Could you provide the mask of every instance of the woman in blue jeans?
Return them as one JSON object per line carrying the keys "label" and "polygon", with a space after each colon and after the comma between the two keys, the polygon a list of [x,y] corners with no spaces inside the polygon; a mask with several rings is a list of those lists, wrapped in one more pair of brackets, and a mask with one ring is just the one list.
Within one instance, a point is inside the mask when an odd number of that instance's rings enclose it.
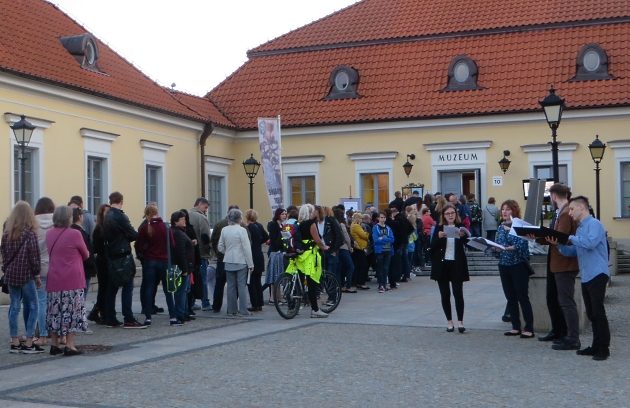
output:
{"label": "woman in blue jeans", "polygon": [[138,228],[138,237],[135,244],[136,254],[142,261],[141,303],[143,312],[145,316],[144,324],[148,326],[152,324],[152,315],[154,311],[155,297],[156,289],[161,281],[162,284],[170,319],[175,320],[175,314],[174,303],[172,294],[167,291],[166,279],[167,259],[167,231],[166,226],[162,219],[158,214],[158,208],[154,205],[147,205],[144,212],[145,222]]}
{"label": "woman in blue jeans", "polygon": [[378,223],[372,229],[372,236],[374,244],[374,252],[376,255],[376,274],[378,285],[378,292],[383,293],[388,290],[387,287],[387,279],[389,271],[390,260],[393,253],[394,236],[391,228],[385,224],[387,217],[384,212],[380,212],[378,218]]}
{"label": "woman in blue jeans", "polygon": [[[36,289],[41,287],[40,272],[40,255],[36,231],[37,223],[33,212],[28,203],[20,200],[13,209],[5,224],[0,247],[0,252],[2,256],[2,268],[4,272],[4,279],[9,288],[10,304],[8,315],[9,319],[9,328],[11,339],[10,352],[28,354],[41,353],[45,350],[33,343],[34,331],[38,315],[38,303]],[[18,334],[18,317],[23,299],[27,311],[28,319],[26,323],[26,344],[20,345]]]}
{"label": "woman in blue jeans", "polygon": [[[505,332],[505,336],[519,336],[523,338],[531,338],[535,336],[533,330],[533,311],[528,295],[529,271],[526,265],[529,259],[528,243],[525,239],[509,234],[513,217],[520,218],[520,208],[517,202],[513,200],[505,200],[501,206],[501,214],[503,222],[498,228],[496,236],[496,242],[506,247],[504,251],[498,252],[497,257],[500,259],[498,263],[501,281],[511,317],[512,330]],[[522,329],[520,319],[519,304],[526,324]]]}

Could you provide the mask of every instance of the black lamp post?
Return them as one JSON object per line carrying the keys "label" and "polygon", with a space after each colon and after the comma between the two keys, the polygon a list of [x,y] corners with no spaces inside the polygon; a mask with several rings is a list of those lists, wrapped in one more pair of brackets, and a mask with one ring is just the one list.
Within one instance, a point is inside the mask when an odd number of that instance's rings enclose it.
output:
{"label": "black lamp post", "polygon": [[413,167],[413,164],[410,163],[409,160],[415,160],[415,154],[407,154],[407,158],[406,162],[402,166],[407,177],[409,177],[410,174]]}
{"label": "black lamp post", "polygon": [[32,134],[35,128],[30,122],[26,120],[24,115],[21,115],[21,119],[13,125],[11,127],[17,143],[20,147],[20,200],[25,200],[26,180],[25,176],[26,172],[25,164],[26,158],[26,148],[30,142]]}
{"label": "black lamp post", "polygon": [[552,142],[550,143],[552,148],[552,156],[553,178],[555,183],[559,182],[558,148],[558,143],[556,140],[557,132],[565,105],[565,100],[556,95],[555,90],[552,85],[549,90],[549,94],[541,101],[538,102],[542,106],[548,124],[552,131]]}
{"label": "black lamp post", "polygon": [[596,178],[596,216],[599,221],[600,218],[600,167],[599,165],[603,158],[606,146],[606,144],[600,141],[597,134],[596,139],[590,144],[588,146],[591,156],[596,166],[595,168]]}
{"label": "black lamp post", "polygon": [[250,195],[250,204],[249,208],[253,208],[253,180],[257,174],[259,170],[261,164],[253,157],[252,153],[250,157],[243,162],[244,169],[246,174],[249,179]]}
{"label": "black lamp post", "polygon": [[508,170],[511,163],[511,161],[506,157],[510,156],[510,151],[508,150],[504,150],[503,153],[503,157],[498,163],[500,167],[504,174],[505,174],[507,170]]}

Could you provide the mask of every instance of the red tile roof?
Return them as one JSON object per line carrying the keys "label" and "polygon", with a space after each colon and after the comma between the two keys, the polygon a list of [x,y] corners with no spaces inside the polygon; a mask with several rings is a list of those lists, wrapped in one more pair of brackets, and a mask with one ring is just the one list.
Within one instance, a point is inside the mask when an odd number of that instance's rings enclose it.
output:
{"label": "red tile roof", "polygon": [[258,52],[375,40],[415,37],[448,33],[457,33],[513,27],[523,27],[567,22],[588,21],[630,16],[630,3],[626,0],[453,0],[364,0],[253,49],[252,52]]}
{"label": "red tile roof", "polygon": [[[259,116],[282,116],[283,126],[301,126],[430,118],[516,112],[539,111],[538,101],[546,95],[551,83],[555,86],[558,94],[567,100],[568,109],[595,107],[630,105],[630,19],[617,19],[630,14],[629,0],[604,0],[596,2],[584,0],[474,0],[452,2],[421,0],[366,0],[319,21],[290,33],[256,49],[242,67],[209,93],[209,97],[239,128],[254,129]],[[607,52],[612,80],[572,81],[576,68],[576,59],[581,46],[596,42]],[[462,91],[443,91],[447,84],[447,70],[452,58],[465,53],[477,63],[479,70],[478,82],[482,89]],[[344,64],[352,67],[359,72],[358,99],[326,100],[329,77],[334,68]],[[597,21],[563,25],[535,26],[542,23],[555,23],[599,17]],[[505,29],[472,33],[467,31],[529,25],[529,29]],[[339,45],[351,42],[350,46],[295,49],[333,43]],[[399,37],[399,40],[360,43],[367,39]]]}
{"label": "red tile roof", "polygon": [[[189,103],[184,103],[149,78],[102,42],[96,40],[100,55],[97,64],[102,73],[85,70],[64,47],[58,38],[65,36],[85,34],[86,30],[54,5],[42,0],[0,0],[0,70],[102,97],[181,117],[203,122],[210,118],[226,126],[231,124],[206,98],[186,97]],[[26,22],[26,24],[15,24],[15,22]],[[198,99],[194,104],[190,99]]]}

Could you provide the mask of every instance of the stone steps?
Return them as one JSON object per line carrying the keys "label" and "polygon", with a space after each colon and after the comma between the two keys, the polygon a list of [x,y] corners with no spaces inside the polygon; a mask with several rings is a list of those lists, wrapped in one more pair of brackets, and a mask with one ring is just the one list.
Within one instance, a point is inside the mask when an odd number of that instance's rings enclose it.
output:
{"label": "stone steps", "polygon": [[617,273],[630,273],[630,253],[618,252],[617,259]]}

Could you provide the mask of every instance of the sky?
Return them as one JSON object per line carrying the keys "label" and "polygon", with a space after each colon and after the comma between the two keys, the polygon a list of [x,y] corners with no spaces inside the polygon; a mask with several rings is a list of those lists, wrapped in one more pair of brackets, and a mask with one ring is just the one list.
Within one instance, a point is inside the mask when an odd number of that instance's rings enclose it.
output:
{"label": "sky", "polygon": [[170,87],[172,83],[176,84],[175,89],[195,95],[203,96],[246,62],[248,50],[288,32],[357,2],[356,0],[139,0],[49,0],[94,35],[160,85]]}

